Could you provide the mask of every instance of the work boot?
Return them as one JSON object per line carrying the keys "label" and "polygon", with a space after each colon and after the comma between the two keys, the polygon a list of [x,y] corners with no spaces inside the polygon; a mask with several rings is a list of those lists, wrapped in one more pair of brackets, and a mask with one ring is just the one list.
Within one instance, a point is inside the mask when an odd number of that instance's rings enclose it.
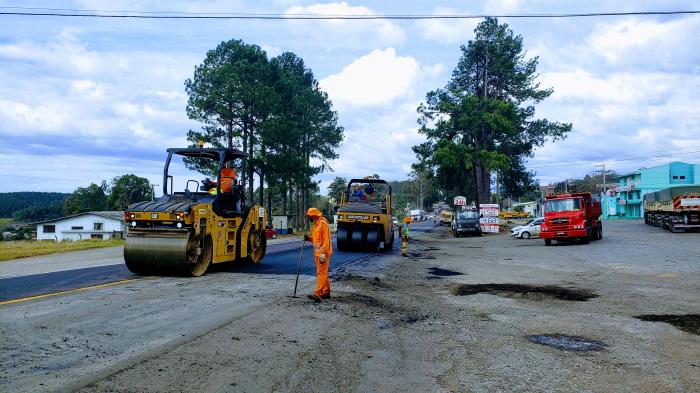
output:
{"label": "work boot", "polygon": [[308,298],[313,300],[318,303],[319,302],[321,302],[321,297],[315,294],[310,294],[306,296],[308,297]]}
{"label": "work boot", "polygon": [[330,293],[327,293],[322,295],[319,297],[322,299],[330,299],[331,297]]}

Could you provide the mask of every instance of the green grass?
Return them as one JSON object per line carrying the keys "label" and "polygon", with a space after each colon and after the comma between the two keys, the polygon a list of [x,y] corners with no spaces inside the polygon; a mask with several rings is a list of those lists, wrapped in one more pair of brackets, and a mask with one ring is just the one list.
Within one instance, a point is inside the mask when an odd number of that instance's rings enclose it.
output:
{"label": "green grass", "polygon": [[8,225],[12,224],[13,220],[12,218],[0,218],[0,227],[8,226]]}
{"label": "green grass", "polygon": [[0,242],[0,261],[5,261],[20,258],[43,255],[107,247],[124,245],[124,241],[120,239],[114,240],[90,240],[57,242],[53,241],[31,241],[27,240],[17,241],[6,241]]}

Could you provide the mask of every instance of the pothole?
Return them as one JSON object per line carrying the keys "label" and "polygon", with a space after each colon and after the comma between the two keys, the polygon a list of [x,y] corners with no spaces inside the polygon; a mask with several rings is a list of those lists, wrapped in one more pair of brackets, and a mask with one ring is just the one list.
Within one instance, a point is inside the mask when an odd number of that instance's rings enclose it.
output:
{"label": "pothole", "polygon": [[463,275],[462,273],[446,269],[444,269],[436,267],[432,267],[427,269],[431,275],[436,276],[450,276]]}
{"label": "pothole", "polygon": [[583,337],[558,334],[551,335],[531,335],[526,337],[531,342],[543,345],[551,346],[561,350],[581,352],[596,351],[600,351],[604,349],[604,345],[602,342],[588,339]]}
{"label": "pothole", "polygon": [[643,315],[635,316],[635,318],[645,321],[656,322],[663,322],[668,323],[679,329],[692,334],[700,335],[700,314],[688,314],[684,315]]}
{"label": "pothole", "polygon": [[491,284],[461,284],[455,285],[450,289],[454,295],[461,296],[466,296],[481,293],[487,293],[508,298],[523,299],[536,301],[550,299],[555,299],[569,301],[585,301],[599,296],[595,293],[587,290],[567,288],[556,286],[538,286],[522,284]]}

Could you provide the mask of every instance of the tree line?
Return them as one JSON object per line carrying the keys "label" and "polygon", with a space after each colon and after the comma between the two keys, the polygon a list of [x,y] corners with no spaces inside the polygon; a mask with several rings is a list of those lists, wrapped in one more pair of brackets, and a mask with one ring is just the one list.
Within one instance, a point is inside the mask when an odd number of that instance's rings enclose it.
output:
{"label": "tree line", "polygon": [[90,211],[103,211],[107,210],[122,211],[131,203],[153,199],[153,189],[148,179],[131,174],[114,177],[109,184],[105,180],[98,184],[93,183],[86,187],[79,187],[71,193],[37,192],[22,192],[0,193],[0,217],[13,218],[15,222],[28,223],[54,219],[69,215]]}
{"label": "tree line", "polygon": [[65,193],[51,192],[11,192],[7,193],[0,193],[0,217],[9,218],[22,221],[28,221],[36,217],[49,217],[48,219],[60,217],[63,203],[69,194]]}
{"label": "tree line", "polygon": [[[200,139],[216,147],[238,148],[249,155],[236,168],[245,187],[247,201],[267,205],[268,211],[273,212],[273,201],[279,201],[277,212],[297,216],[296,226],[300,226],[304,211],[310,206],[319,184],[312,177],[329,169],[329,161],[338,157],[336,151],[343,139],[344,128],[338,125],[338,117],[327,94],[321,90],[313,73],[295,53],[287,52],[271,58],[259,46],[247,44],[240,40],[231,40],[222,43],[207,53],[203,62],[195,67],[194,76],[184,82],[188,97],[187,116],[203,124],[200,130],[190,130],[186,137],[193,147]],[[212,176],[212,168],[197,160],[187,160],[189,167]]]}
{"label": "tree line", "polygon": [[153,189],[151,184],[148,179],[131,174],[116,177],[108,184],[105,180],[98,184],[93,183],[86,187],[79,187],[65,199],[63,206],[63,215],[69,215],[92,211],[104,211],[108,210],[119,211],[125,210],[129,204],[153,199]]}
{"label": "tree line", "polygon": [[564,138],[571,129],[571,124],[535,118],[535,106],[553,93],[552,89],[542,88],[537,80],[538,57],[526,58],[522,37],[514,34],[507,24],[500,24],[496,18],[487,18],[475,28],[475,38],[461,47],[462,54],[450,80],[445,87],[427,93],[425,102],[418,107],[420,132],[427,137],[427,141],[412,148],[419,160],[414,166],[415,171],[433,179],[448,201],[458,194],[478,203],[490,203],[493,173],[497,175],[500,191],[503,196],[517,197],[535,189],[534,174],[526,169],[524,164],[527,157],[532,157],[534,147],[542,146],[546,141]]}

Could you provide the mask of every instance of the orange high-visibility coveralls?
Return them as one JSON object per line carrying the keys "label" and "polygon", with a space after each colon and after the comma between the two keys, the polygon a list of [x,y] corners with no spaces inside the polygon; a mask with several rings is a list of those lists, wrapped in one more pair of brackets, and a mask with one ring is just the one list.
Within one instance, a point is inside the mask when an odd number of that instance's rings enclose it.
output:
{"label": "orange high-visibility coveralls", "polygon": [[[234,185],[237,179],[237,174],[234,168],[222,168],[220,173],[221,177],[221,193],[231,193]],[[213,181],[210,181],[210,184],[213,188],[208,193],[215,195],[217,182]]]}
{"label": "orange high-visibility coveralls", "polygon": [[[332,253],[331,239],[329,225],[326,219],[321,214],[318,210],[318,219],[316,220],[311,232],[312,243],[314,248],[314,257],[317,270],[317,286],[314,294],[320,297],[326,295],[330,295],[331,290],[328,270],[329,272],[330,257]],[[325,255],[325,262],[321,263],[320,258],[322,254]]]}

